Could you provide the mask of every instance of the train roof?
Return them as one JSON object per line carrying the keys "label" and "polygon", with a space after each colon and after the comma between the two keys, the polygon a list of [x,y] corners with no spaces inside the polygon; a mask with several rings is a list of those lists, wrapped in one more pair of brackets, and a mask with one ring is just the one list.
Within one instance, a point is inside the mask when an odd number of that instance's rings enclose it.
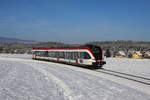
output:
{"label": "train roof", "polygon": [[72,50],[74,50],[79,49],[77,50],[82,49],[84,49],[89,50],[95,48],[101,48],[99,46],[91,45],[83,45],[85,46],[72,47],[57,47],[43,48],[33,48],[33,50],[69,50],[67,49]]}
{"label": "train roof", "polygon": [[90,49],[90,48],[85,46],[83,47],[57,47],[45,48],[33,48],[33,50],[64,50],[68,49],[72,50],[77,49]]}

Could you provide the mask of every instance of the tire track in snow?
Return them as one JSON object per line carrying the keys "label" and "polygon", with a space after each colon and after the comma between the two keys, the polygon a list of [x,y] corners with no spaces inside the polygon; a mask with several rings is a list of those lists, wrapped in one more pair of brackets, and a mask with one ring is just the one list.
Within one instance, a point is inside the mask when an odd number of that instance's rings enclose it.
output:
{"label": "tire track in snow", "polygon": [[[73,93],[71,89],[62,81],[54,75],[43,69],[36,66],[31,65],[33,68],[41,73],[45,76],[46,76],[46,78],[48,81],[51,80],[55,83],[62,89],[63,89],[64,93],[63,93],[65,97],[69,100],[75,100],[72,98],[74,97],[70,95]],[[62,90],[61,89],[61,91],[62,91]]]}

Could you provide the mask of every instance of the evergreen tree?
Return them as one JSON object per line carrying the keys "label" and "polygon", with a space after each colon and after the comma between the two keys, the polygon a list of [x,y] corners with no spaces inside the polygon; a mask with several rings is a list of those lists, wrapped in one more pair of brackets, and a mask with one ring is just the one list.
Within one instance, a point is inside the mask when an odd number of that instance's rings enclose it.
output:
{"label": "evergreen tree", "polygon": [[109,49],[107,49],[105,53],[105,55],[107,58],[112,56],[111,55],[111,54]]}

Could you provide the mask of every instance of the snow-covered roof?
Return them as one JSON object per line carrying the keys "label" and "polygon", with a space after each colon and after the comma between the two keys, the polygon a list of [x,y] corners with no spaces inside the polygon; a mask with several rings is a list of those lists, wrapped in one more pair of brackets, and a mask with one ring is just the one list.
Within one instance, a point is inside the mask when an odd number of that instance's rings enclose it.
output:
{"label": "snow-covered roof", "polygon": [[136,51],[135,53],[139,55],[142,55],[140,51]]}
{"label": "snow-covered roof", "polygon": [[150,56],[150,51],[147,51],[145,54],[149,56]]}
{"label": "snow-covered roof", "polygon": [[119,51],[119,54],[123,55],[124,57],[125,55],[124,51]]}

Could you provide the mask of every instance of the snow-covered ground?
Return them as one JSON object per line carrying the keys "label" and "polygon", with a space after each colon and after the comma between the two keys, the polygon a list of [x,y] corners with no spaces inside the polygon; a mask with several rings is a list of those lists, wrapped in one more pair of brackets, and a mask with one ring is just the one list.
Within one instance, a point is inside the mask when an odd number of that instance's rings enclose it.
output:
{"label": "snow-covered ground", "polygon": [[150,78],[150,59],[137,59],[121,58],[109,58],[105,59],[107,63],[107,64],[102,67],[105,69],[107,69],[120,72],[127,73],[129,74],[141,76],[146,78]]}
{"label": "snow-covered ground", "polygon": [[0,53],[0,57],[3,58],[1,57],[8,58],[18,58],[27,59],[31,59],[32,58],[32,54],[10,54],[4,53]]}
{"label": "snow-covered ground", "polygon": [[[143,92],[128,87],[124,85],[121,85],[115,82],[108,80],[110,78],[114,78],[106,75],[105,75],[86,69],[79,68],[68,65],[60,64],[49,62],[37,61],[30,59],[22,59],[24,57],[20,54],[21,58],[17,55],[18,56],[12,55],[9,58],[9,55],[2,54],[1,56],[0,54],[0,100],[150,100],[150,96]],[[115,59],[107,59],[107,63],[108,62]],[[29,57],[30,56],[26,57],[25,58],[29,58]],[[106,65],[103,67],[107,67]],[[118,63],[117,60],[116,63]],[[113,61],[111,62],[114,63]]]}

